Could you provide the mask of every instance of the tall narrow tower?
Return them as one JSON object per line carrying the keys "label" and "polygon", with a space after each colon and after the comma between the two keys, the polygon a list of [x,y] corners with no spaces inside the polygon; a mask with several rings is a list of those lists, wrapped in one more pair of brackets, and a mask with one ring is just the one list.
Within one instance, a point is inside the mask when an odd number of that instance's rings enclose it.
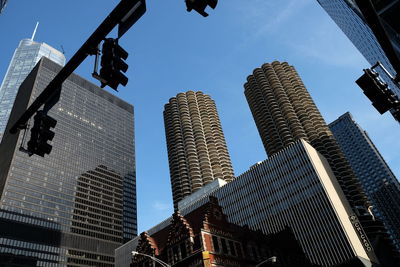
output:
{"label": "tall narrow tower", "polygon": [[15,51],[3,81],[0,88],[0,142],[3,135],[18,91],[20,85],[42,57],[45,57],[62,66],[65,64],[65,58],[63,54],[45,43],[40,43],[33,41],[34,33],[31,39],[24,39],[20,42],[18,47]]}
{"label": "tall narrow tower", "polygon": [[175,97],[171,98],[165,106],[164,113],[164,118],[166,134],[171,181],[173,194],[174,208],[177,209],[178,202],[188,195],[217,178],[230,182],[234,177],[232,166],[215,103],[209,96],[199,92],[189,91],[185,93],[180,93]]}
{"label": "tall narrow tower", "polygon": [[301,80],[294,67],[285,62],[281,63],[276,61],[271,64],[267,63],[254,70],[253,74],[248,77],[245,85],[245,94],[268,156],[275,154],[301,138],[308,142],[326,158],[354,212],[359,218],[369,238],[373,242],[383,233],[387,236],[386,231],[381,223],[374,220],[367,210],[369,204],[363,191],[348,162],[335,139]]}

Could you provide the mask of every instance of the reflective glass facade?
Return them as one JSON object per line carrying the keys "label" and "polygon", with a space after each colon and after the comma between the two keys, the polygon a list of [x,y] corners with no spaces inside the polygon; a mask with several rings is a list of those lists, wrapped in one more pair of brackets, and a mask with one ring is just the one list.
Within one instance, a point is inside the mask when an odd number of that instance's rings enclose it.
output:
{"label": "reflective glass facade", "polygon": [[2,12],[5,7],[7,3],[7,0],[0,0],[0,14]]}
{"label": "reflective glass facade", "polygon": [[346,157],[351,165],[373,206],[373,210],[375,215],[380,218],[385,225],[391,238],[400,252],[400,184],[391,170],[365,131],[355,122],[350,113],[345,113],[329,125],[329,126]]}
{"label": "reflective glass facade", "polygon": [[[374,65],[379,60],[391,74],[393,77],[396,73],[393,68],[370,28],[366,24],[354,0],[317,0],[324,9],[355,46],[371,65]],[[398,25],[398,14],[400,7],[400,3],[396,0],[379,1],[373,0],[373,2],[380,16],[383,20],[384,25],[395,49],[400,56],[400,29],[390,26],[393,25]],[[383,79],[396,94],[400,97],[400,88],[393,83],[391,81],[383,71],[378,67],[376,69],[380,74]]]}
{"label": "reflective glass facade", "polygon": [[0,142],[8,121],[12,107],[20,85],[24,81],[26,77],[42,57],[47,57],[58,64],[63,66],[65,63],[65,58],[63,54],[57,50],[44,43],[39,43],[29,39],[23,39],[20,43],[13,56],[4,79],[0,88]]}
{"label": "reflective glass facade", "polygon": [[[0,206],[0,221],[5,227],[0,227],[0,257],[16,261],[36,261],[35,266],[114,266],[114,249],[136,235],[136,193],[134,143],[133,106],[104,91],[73,73],[64,83],[60,100],[48,114],[57,120],[51,154],[44,157],[34,156],[30,157],[18,149],[21,143],[25,145],[30,136],[23,140],[23,132],[17,136],[6,133],[0,146],[0,192],[2,191]],[[62,67],[44,57],[22,84],[17,96],[18,105],[13,107],[7,129],[24,109],[45,87]]]}

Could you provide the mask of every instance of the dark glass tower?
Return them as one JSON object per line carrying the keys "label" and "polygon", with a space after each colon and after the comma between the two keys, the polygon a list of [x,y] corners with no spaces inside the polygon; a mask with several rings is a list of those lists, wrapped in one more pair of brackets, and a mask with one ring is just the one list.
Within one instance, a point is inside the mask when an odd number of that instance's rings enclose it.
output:
{"label": "dark glass tower", "polygon": [[368,210],[369,204],[360,184],[330,130],[301,80],[294,67],[285,62],[276,62],[267,63],[254,70],[252,75],[248,76],[247,81],[244,85],[245,89],[245,94],[266,151],[269,157],[275,154],[300,139],[304,139],[326,158],[354,212],[358,217],[372,243],[382,237],[387,238],[386,232],[382,224],[374,220]]}
{"label": "dark glass tower", "polygon": [[385,225],[397,249],[400,250],[400,184],[391,170],[367,134],[354,120],[350,113],[347,112],[329,125],[329,126],[350,164],[360,181],[362,186],[373,206],[373,210],[375,215],[380,218]]}
{"label": "dark glass tower", "polygon": [[[396,73],[385,54],[372,31],[366,23],[359,9],[354,0],[317,0],[319,3],[360,52],[371,65],[374,65],[379,60],[389,72],[393,75]],[[400,25],[398,21],[398,15],[400,12],[400,2],[396,0],[371,0],[379,16],[395,50],[400,57]],[[379,67],[376,69],[387,84],[388,83],[390,88],[400,97],[400,88],[393,83]]]}
{"label": "dark glass tower", "polygon": [[218,178],[230,182],[234,177],[232,166],[215,103],[209,96],[199,92],[189,91],[185,93],[181,93],[174,97],[165,105],[164,116],[168,153],[170,171],[174,206],[176,211],[178,206],[178,202],[200,188]]}
{"label": "dark glass tower", "polygon": [[0,14],[2,12],[5,7],[7,3],[7,0],[0,0]]}
{"label": "dark glass tower", "polygon": [[19,150],[20,144],[26,145],[30,130],[24,140],[22,132],[17,135],[7,134],[11,125],[62,67],[44,57],[23,82],[17,95],[10,117],[0,148],[0,191],[1,195],[0,210],[0,255],[2,261],[16,263],[18,267],[23,262],[32,262],[32,266],[114,266],[114,249],[136,235],[136,198],[133,111],[133,106],[121,100],[73,73],[64,83],[60,100],[48,114],[58,120],[51,154],[44,157],[34,156],[30,157]]}

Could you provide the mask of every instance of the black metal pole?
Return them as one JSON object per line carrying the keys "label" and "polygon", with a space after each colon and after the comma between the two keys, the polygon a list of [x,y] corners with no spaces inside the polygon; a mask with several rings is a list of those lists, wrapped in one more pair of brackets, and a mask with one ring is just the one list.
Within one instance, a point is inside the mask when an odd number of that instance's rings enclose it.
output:
{"label": "black metal pole", "polygon": [[131,0],[122,0],[99,26],[67,63],[47,86],[44,90],[11,128],[9,132],[13,134],[17,133],[18,129],[22,129],[33,114],[38,111],[41,106],[51,101],[46,107],[48,111],[56,102],[50,100],[57,99],[59,94],[61,93],[62,84],[85,59],[89,55],[97,53],[96,49],[100,43],[113,29],[130,10],[136,5],[137,5],[140,0],[135,1]]}

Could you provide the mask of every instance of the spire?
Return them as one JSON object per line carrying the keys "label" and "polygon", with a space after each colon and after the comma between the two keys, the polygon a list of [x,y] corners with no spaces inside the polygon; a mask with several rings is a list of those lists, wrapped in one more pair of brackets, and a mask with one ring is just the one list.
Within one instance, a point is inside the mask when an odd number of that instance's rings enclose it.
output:
{"label": "spire", "polygon": [[34,30],[31,38],[31,41],[33,41],[37,30],[37,28],[39,24],[39,22],[37,22]]}

